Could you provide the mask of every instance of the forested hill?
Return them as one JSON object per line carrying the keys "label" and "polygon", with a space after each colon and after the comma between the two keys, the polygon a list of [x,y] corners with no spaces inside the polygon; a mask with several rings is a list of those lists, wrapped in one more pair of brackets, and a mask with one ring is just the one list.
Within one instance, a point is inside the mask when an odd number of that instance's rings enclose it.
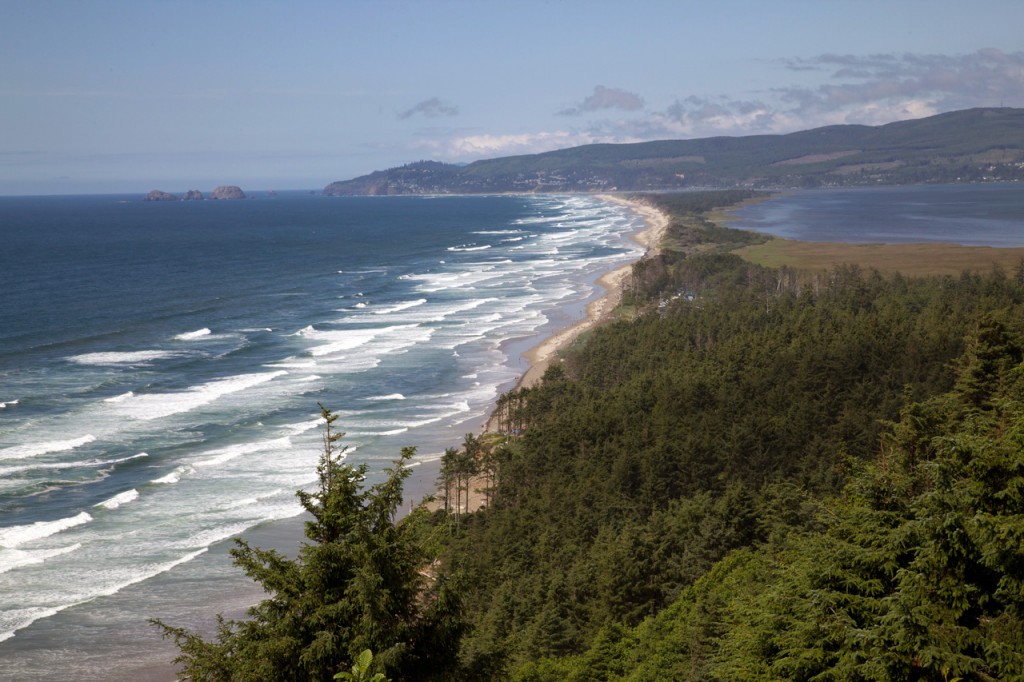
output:
{"label": "forested hill", "polygon": [[514,156],[478,161],[465,166],[423,161],[328,185],[323,192],[329,195],[374,195],[517,192],[576,192],[653,190],[718,187],[776,188],[1024,179],[1024,108],[976,108],[878,126],[838,125],[787,134],[657,141],[631,144],[595,144],[532,155]]}
{"label": "forested hill", "polygon": [[472,627],[461,648],[466,679],[565,680],[1024,680],[1024,270],[926,278],[883,277],[848,266],[815,274],[751,266],[728,251],[756,236],[709,226],[698,194],[654,198],[687,218],[673,221],[669,243],[680,246],[636,266],[626,309],[647,313],[599,329],[534,388],[511,393],[501,401],[507,442],[493,457],[495,487],[490,508],[462,520],[445,560],[466,575],[464,598]]}

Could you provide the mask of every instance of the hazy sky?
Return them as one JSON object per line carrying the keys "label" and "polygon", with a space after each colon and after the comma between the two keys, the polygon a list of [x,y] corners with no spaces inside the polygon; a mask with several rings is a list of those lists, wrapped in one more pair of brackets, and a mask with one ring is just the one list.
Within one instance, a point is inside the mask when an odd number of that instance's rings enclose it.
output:
{"label": "hazy sky", "polygon": [[876,124],[976,106],[1024,106],[1024,3],[1020,0],[712,0],[548,1],[341,0],[330,2],[204,1],[0,0],[0,194],[209,190],[219,184],[237,184],[246,189],[322,188],[326,183],[421,159],[459,162],[591,143],[784,132],[837,123]]}

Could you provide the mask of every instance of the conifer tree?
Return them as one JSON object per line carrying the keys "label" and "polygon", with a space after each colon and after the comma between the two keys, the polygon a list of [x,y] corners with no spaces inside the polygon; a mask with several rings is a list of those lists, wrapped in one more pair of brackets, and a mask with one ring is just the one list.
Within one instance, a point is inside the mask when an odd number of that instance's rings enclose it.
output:
{"label": "conifer tree", "polygon": [[307,539],[296,559],[237,540],[231,556],[250,578],[260,583],[270,596],[249,610],[249,620],[231,623],[218,616],[218,636],[211,642],[188,630],[155,621],[167,637],[173,638],[181,651],[176,660],[185,678],[196,680],[328,680],[358,664],[364,651],[371,650],[373,669],[396,681],[450,679],[464,627],[459,599],[446,576],[429,576],[424,569],[432,563],[422,534],[422,509],[397,524],[394,517],[402,501],[402,487],[414,449],[406,447],[385,480],[364,490],[365,464],[355,467],[341,462],[345,450],[336,446],[342,435],[334,430],[335,415],[321,406],[321,414],[325,421],[324,450],[317,469],[318,483],[313,492],[299,491],[299,501],[312,518],[306,524]]}

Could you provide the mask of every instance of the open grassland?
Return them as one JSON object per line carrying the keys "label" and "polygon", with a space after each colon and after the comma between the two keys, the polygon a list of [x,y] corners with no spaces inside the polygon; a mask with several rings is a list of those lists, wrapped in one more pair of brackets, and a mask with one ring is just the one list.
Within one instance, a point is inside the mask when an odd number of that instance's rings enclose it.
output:
{"label": "open grassland", "polygon": [[788,266],[795,269],[810,270],[828,269],[840,264],[852,264],[886,273],[900,272],[905,275],[957,275],[965,271],[990,272],[996,267],[1010,273],[1024,262],[1024,248],[971,247],[951,244],[926,243],[904,244],[851,244],[796,241],[776,238],[761,244],[748,245],[734,252],[750,262],[772,267]]}

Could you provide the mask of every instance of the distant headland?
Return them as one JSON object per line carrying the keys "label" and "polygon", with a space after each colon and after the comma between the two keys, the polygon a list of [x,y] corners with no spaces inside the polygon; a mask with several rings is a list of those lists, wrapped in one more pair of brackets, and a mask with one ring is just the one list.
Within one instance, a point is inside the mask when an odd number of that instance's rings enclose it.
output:
{"label": "distant headland", "polygon": [[[185,201],[204,200],[205,197],[201,191],[195,189],[186,191],[181,196],[157,189],[154,189],[145,196],[144,201]],[[217,187],[210,193],[209,198],[213,200],[226,200],[243,199],[248,198],[240,187],[232,185],[223,185]]]}
{"label": "distant headland", "polygon": [[322,192],[327,195],[376,195],[529,192],[594,192],[676,190],[719,188],[770,189],[945,183],[1024,181],[1024,108],[977,108],[877,126],[837,125],[781,135],[758,135],[613,144],[593,144],[537,154],[480,160],[466,165],[422,161],[327,185]]}

